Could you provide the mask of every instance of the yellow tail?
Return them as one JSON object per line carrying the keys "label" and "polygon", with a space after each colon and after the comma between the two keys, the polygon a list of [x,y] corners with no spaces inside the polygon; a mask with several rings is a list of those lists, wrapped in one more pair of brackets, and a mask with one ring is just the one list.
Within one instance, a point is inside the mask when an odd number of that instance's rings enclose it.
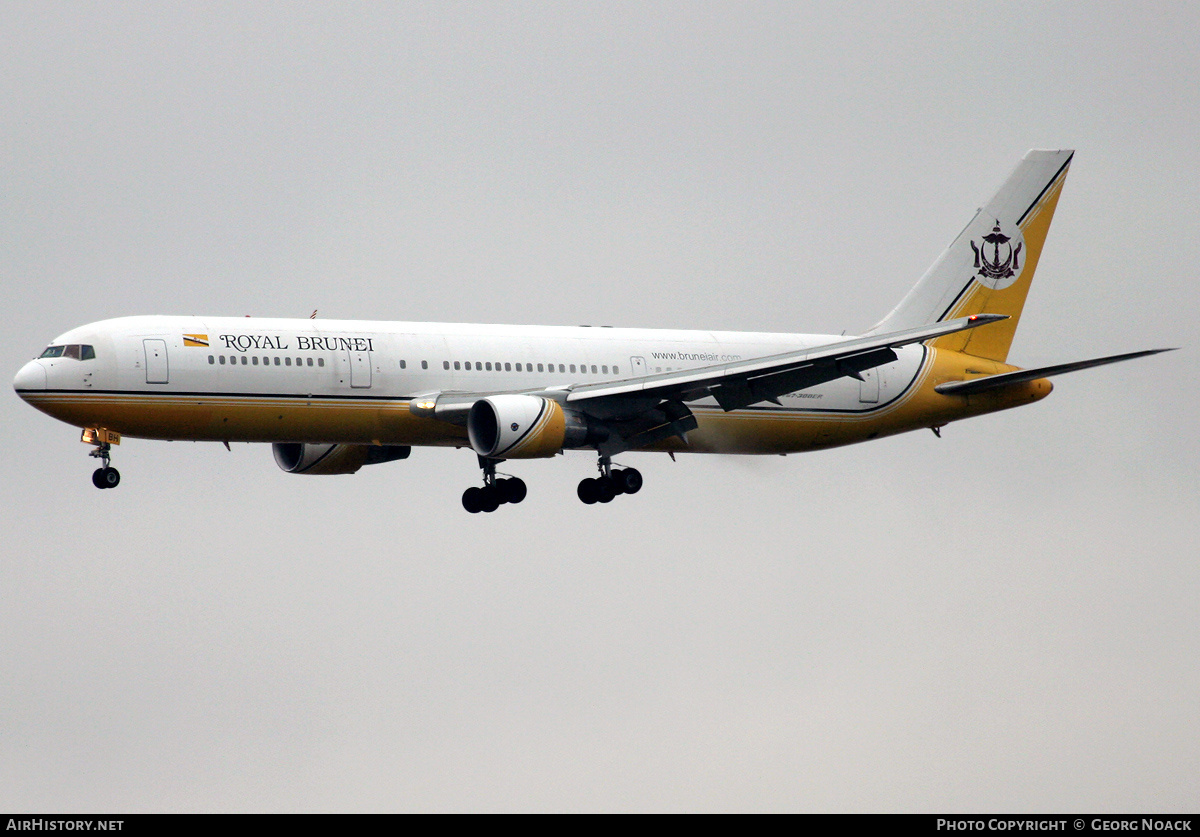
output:
{"label": "yellow tail", "polygon": [[1010,318],[990,325],[937,338],[929,345],[999,362],[1006,360],[1074,151],[1069,150],[1049,151],[1030,151],[994,197],[980,211],[903,300],[889,315],[868,333],[881,333],[983,313],[1006,315]]}

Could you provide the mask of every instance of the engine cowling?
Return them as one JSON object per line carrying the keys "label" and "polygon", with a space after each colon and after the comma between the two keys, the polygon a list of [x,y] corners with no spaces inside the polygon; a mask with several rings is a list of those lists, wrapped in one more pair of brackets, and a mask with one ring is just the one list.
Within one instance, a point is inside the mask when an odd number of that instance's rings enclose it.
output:
{"label": "engine cowling", "polygon": [[591,431],[586,416],[566,410],[557,402],[541,396],[506,394],[481,399],[473,404],[467,419],[468,438],[474,451],[481,456],[496,459],[515,459],[551,457],[565,448],[579,447],[590,442],[596,434]]}
{"label": "engine cowling", "polygon": [[345,444],[275,443],[271,445],[276,463],[284,472],[314,475],[351,474],[356,472],[364,465],[373,464],[407,458],[412,448],[405,446],[389,446]]}

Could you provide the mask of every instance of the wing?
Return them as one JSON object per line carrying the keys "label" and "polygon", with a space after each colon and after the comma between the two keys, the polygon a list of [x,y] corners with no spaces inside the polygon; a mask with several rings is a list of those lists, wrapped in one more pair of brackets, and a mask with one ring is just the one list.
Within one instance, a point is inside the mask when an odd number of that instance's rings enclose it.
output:
{"label": "wing", "polygon": [[747,360],[651,375],[622,381],[575,385],[570,388],[565,402],[583,407],[605,400],[662,401],[688,402],[712,396],[726,412],[766,401],[777,403],[780,396],[843,377],[861,378],[861,372],[896,360],[893,349],[1005,319],[1003,315],[981,314],[882,335],[856,338],[802,350]]}
{"label": "wing", "polygon": [[[604,456],[642,447],[672,436],[683,437],[698,425],[686,403],[710,397],[728,412],[766,401],[777,403],[780,396],[844,377],[861,378],[861,372],[896,360],[895,348],[1007,319],[1005,315],[981,314],[880,335],[853,338],[817,347],[758,358],[601,383],[587,383],[537,390],[524,390],[520,393],[548,398],[607,424],[608,438],[596,447]],[[416,396],[410,404],[411,413],[465,426],[472,407],[481,398],[502,393],[437,392]]]}

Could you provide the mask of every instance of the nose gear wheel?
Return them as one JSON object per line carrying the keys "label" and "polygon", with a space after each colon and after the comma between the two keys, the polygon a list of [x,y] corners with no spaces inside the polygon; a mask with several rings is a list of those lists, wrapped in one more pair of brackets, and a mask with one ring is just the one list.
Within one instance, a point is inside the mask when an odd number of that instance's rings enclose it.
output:
{"label": "nose gear wheel", "polygon": [[115,488],[119,483],[121,478],[118,470],[110,465],[111,447],[106,441],[97,444],[93,450],[89,452],[89,456],[99,458],[103,465],[92,473],[92,481],[94,486],[99,489]]}

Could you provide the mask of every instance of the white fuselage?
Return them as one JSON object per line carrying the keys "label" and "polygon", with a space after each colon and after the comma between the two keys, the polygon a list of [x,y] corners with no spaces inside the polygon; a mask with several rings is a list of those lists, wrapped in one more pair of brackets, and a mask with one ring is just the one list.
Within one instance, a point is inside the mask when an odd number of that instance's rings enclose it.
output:
{"label": "white fuselage", "polygon": [[[93,345],[95,359],[46,358],[33,361],[18,374],[16,384],[23,398],[51,415],[79,426],[97,426],[136,437],[232,441],[464,445],[462,429],[409,413],[409,401],[429,392],[515,392],[621,380],[810,348],[839,341],[835,336],[713,331],[316,320],[142,316],[96,322],[63,334],[52,343]],[[862,381],[847,377],[781,397],[780,404],[763,403],[727,414],[708,399],[692,406],[700,425],[685,444],[675,439],[651,449],[703,452],[782,453],[851,442],[943,421],[936,416],[897,421],[897,409],[915,395],[935,353],[919,345],[898,349],[896,361],[866,372]]]}

